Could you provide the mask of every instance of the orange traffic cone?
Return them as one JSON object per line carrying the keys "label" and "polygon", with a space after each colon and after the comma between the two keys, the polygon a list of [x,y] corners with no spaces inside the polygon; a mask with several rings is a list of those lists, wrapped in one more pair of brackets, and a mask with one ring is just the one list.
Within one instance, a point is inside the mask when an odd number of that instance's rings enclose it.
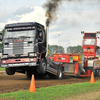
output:
{"label": "orange traffic cone", "polygon": [[34,75],[32,75],[32,77],[30,87],[29,92],[36,92],[35,85]]}
{"label": "orange traffic cone", "polygon": [[95,83],[94,77],[94,73],[92,71],[90,83]]}

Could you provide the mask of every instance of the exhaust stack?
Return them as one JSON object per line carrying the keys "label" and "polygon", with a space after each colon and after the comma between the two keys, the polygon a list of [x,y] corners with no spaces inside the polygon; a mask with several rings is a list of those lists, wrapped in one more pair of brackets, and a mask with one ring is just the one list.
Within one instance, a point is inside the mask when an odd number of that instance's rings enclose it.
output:
{"label": "exhaust stack", "polygon": [[46,49],[47,53],[46,51],[46,58],[48,54],[49,54],[48,45],[48,40],[49,32],[48,34],[49,28],[48,24],[46,27],[46,43],[47,41],[46,45]]}

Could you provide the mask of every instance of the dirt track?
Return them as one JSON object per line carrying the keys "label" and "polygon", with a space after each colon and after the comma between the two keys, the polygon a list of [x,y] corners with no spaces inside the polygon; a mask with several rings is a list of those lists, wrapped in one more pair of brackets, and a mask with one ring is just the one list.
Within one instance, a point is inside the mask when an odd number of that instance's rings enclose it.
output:
{"label": "dirt track", "polygon": [[[24,74],[17,73],[14,75],[9,76],[7,75],[6,74],[3,70],[3,72],[0,71],[0,93],[6,93],[16,91],[29,89],[30,85],[30,80],[26,78],[26,75]],[[83,82],[88,82],[90,81],[90,77],[88,78],[78,78],[65,76],[65,78],[61,80],[54,79],[50,79],[47,77],[43,79],[36,79],[35,82],[36,88],[46,87],[51,86],[60,85],[67,84],[65,85],[69,84]],[[95,76],[95,81],[100,81],[100,76],[96,77]]]}

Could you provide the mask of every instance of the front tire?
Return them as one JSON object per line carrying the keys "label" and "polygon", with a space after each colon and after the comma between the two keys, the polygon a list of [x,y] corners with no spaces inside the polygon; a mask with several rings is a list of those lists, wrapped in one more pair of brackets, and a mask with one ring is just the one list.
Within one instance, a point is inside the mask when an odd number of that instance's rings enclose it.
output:
{"label": "front tire", "polygon": [[39,64],[39,66],[37,66],[37,70],[38,74],[45,74],[46,72],[47,67],[46,60],[43,58],[41,58],[41,60]]}
{"label": "front tire", "polygon": [[8,67],[10,68],[5,68],[6,74],[9,75],[14,75],[16,70],[16,68],[12,67]]}

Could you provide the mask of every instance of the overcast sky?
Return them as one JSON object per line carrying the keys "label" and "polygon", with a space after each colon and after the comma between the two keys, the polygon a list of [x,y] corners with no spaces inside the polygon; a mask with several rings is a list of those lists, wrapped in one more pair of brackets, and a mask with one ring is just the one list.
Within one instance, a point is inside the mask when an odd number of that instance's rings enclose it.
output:
{"label": "overcast sky", "polygon": [[[57,11],[57,17],[55,21],[53,22],[52,23],[49,28],[49,44],[54,45],[60,45],[64,47],[65,49],[65,51],[68,46],[73,46],[82,45],[82,38],[81,31],[89,32],[93,32],[100,31],[100,0],[77,0],[65,1],[63,0],[62,4],[60,5],[58,10]],[[43,4],[47,1],[45,0],[0,0],[0,30],[2,30],[4,28],[5,24],[11,23],[22,22],[33,22],[35,21],[45,25],[45,9],[43,8]],[[100,45],[100,41],[98,38],[98,45]]]}

